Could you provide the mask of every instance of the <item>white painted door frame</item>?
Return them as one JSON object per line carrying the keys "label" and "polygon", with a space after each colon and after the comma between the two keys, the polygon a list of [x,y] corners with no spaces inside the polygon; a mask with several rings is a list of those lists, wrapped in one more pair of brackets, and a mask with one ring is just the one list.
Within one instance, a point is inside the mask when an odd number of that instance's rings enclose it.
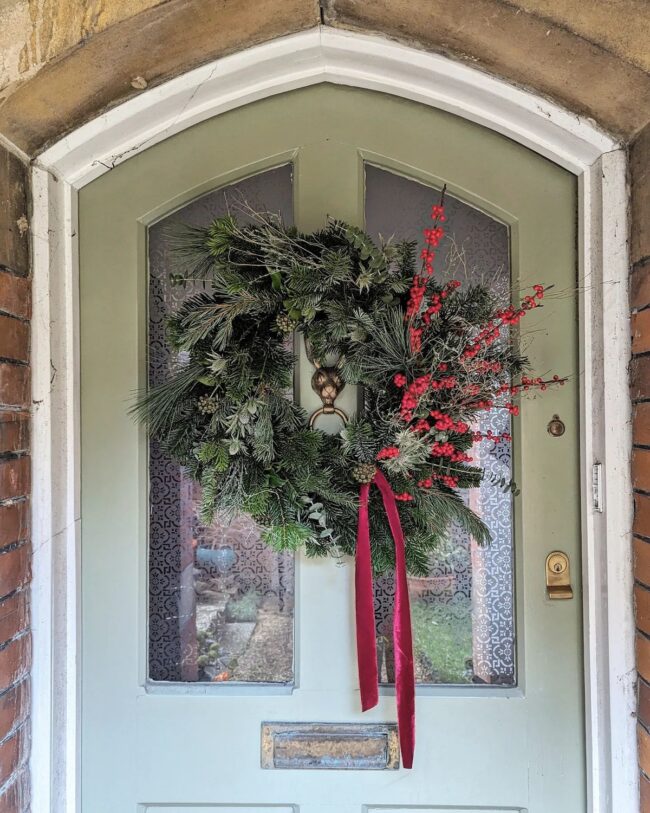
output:
{"label": "white painted door frame", "polygon": [[[200,121],[267,96],[325,81],[386,92],[445,110],[508,136],[574,173],[579,179],[579,277],[581,369],[581,452],[584,634],[589,813],[638,813],[635,725],[634,623],[632,601],[630,447],[630,406],[627,382],[629,336],[626,156],[620,145],[593,124],[538,97],[455,61],[374,37],[320,28],[271,42],[216,61],[145,92],[67,135],[39,157],[33,169],[33,405],[33,533],[34,567],[32,618],[34,647],[32,781],[33,809],[38,813],[79,813],[79,625],[80,621],[78,296],[77,193],[82,186],[140,151]],[[594,503],[593,476],[597,463],[601,474],[601,510]]]}

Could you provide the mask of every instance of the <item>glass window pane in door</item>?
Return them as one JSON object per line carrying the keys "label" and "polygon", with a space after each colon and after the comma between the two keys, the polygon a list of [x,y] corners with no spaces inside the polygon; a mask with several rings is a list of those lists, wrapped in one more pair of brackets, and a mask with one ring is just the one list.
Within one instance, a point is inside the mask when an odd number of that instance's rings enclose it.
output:
{"label": "glass window pane in door", "polygon": [[[516,685],[515,650],[514,554],[513,506],[511,493],[497,483],[512,480],[512,444],[502,440],[483,440],[471,451],[477,464],[489,473],[482,486],[463,495],[472,508],[480,514],[492,533],[492,544],[482,549],[460,528],[453,528],[447,542],[432,556],[430,576],[409,579],[416,660],[416,678],[419,684],[484,684],[510,686]],[[510,290],[509,233],[507,226],[462,201],[446,195],[447,235],[436,252],[435,273],[443,280],[458,278],[464,284],[482,281],[505,293]],[[365,226],[371,235],[421,241],[422,228],[429,225],[431,205],[439,202],[440,191],[415,181],[371,165],[366,165]],[[375,602],[380,676],[383,683],[394,682],[391,630],[394,594],[394,577],[385,575],[375,581]],[[511,434],[509,414],[505,410],[483,415],[475,428],[485,434]]]}
{"label": "glass window pane in door", "polygon": [[[238,516],[229,522],[218,516],[209,528],[199,521],[200,488],[152,442],[149,451],[150,485],[148,623],[148,674],[151,681],[196,682],[227,682],[289,684],[293,682],[294,555],[273,552],[262,542],[257,526],[246,516]],[[199,198],[149,228],[148,370],[150,387],[161,382],[181,359],[172,357],[165,341],[166,319],[185,299],[201,288],[202,282],[173,287],[168,279],[174,265],[168,236],[175,223],[203,226],[232,209],[242,221],[241,203],[247,204],[254,209],[280,213],[286,222],[292,223],[292,169],[287,165],[252,177]]]}

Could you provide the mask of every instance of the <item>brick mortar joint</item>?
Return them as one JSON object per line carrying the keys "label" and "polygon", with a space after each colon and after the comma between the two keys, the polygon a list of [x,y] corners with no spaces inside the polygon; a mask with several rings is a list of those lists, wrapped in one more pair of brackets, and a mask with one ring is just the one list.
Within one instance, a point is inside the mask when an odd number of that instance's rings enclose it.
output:
{"label": "brick mortar joint", "polygon": [[14,497],[10,497],[2,499],[0,499],[0,508],[10,506],[15,504],[22,503],[28,500],[30,495],[27,494],[23,495],[19,495]]}
{"label": "brick mortar joint", "polygon": [[[0,798],[11,790],[13,785],[17,783],[21,778],[21,774],[29,775],[29,757],[30,749],[27,749],[25,754],[6,781],[0,788]],[[16,810],[15,813],[28,813],[29,809],[29,802],[27,806],[21,809],[23,810]]]}
{"label": "brick mortar joint", "polygon": [[11,311],[7,310],[0,305],[0,317],[5,318],[11,319],[23,324],[29,325],[32,320],[28,317],[23,317],[16,314]]}
{"label": "brick mortar joint", "polygon": [[6,554],[13,552],[25,546],[30,544],[31,540],[28,536],[24,538],[7,544],[7,545],[0,547],[0,564],[1,562],[1,557]]}
{"label": "brick mortar joint", "polygon": [[0,463],[7,462],[14,460],[21,460],[30,456],[30,449],[22,449],[14,451],[0,451]]}
{"label": "brick mortar joint", "polygon": [[[29,406],[6,404],[0,402],[0,413],[25,413],[27,417],[31,418],[32,414]],[[30,367],[25,368],[30,370]]]}
{"label": "brick mortar joint", "polygon": [[[10,357],[0,356],[0,364],[8,364],[17,367],[21,367],[31,369],[31,365],[30,361],[24,361],[19,359],[15,359]],[[31,351],[29,355],[31,356]]]}
{"label": "brick mortar joint", "polygon": [[31,740],[30,714],[28,709],[21,717],[16,719],[15,724],[5,736],[4,738],[0,739],[0,747],[2,746],[18,735],[24,732],[27,736],[27,740]]}
{"label": "brick mortar joint", "polygon": [[[632,273],[633,273],[650,262],[650,255],[645,255],[638,259],[633,261],[632,266]],[[637,224],[632,224],[635,225]]]}
{"label": "brick mortar joint", "polygon": [[[29,590],[30,584],[28,581],[27,583],[20,585],[16,588],[8,593],[4,595],[0,596],[0,605],[13,598],[25,594],[27,603],[29,600]],[[1,692],[0,695],[1,698]]]}
{"label": "brick mortar joint", "polygon": [[16,278],[26,280],[31,280],[31,260],[30,262],[30,266],[26,272],[20,272],[5,264],[0,263],[0,272],[8,274]]}
{"label": "brick mortar joint", "polygon": [[[13,644],[31,636],[31,627],[28,626],[11,638],[0,644],[0,653],[4,651]],[[11,683],[14,685],[22,680],[23,676],[30,674],[29,669],[20,672],[20,677],[18,677]],[[27,665],[24,663],[20,665],[24,668]]]}
{"label": "brick mortar joint", "polygon": [[0,307],[0,317],[2,317],[16,320],[18,322],[24,324],[28,326],[31,324],[31,317],[26,317],[20,316],[12,312]]}

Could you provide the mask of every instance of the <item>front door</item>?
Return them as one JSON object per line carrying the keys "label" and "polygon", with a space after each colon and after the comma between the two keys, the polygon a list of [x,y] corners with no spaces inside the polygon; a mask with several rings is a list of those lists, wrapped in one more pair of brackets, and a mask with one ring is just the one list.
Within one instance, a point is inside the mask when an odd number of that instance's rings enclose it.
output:
{"label": "front door", "polygon": [[[570,174],[509,140],[459,118],[396,97],[322,84],[271,98],[216,117],[145,151],[86,186],[79,195],[82,507],[82,813],[307,813],[381,811],[586,813],[580,571],[578,376],[576,284],[576,182]],[[356,668],[351,560],[318,560],[267,551],[247,517],[203,527],[197,512],[198,490],[126,414],[138,389],[161,380],[172,363],[164,338],[165,317],[192,291],[172,286],[171,234],[175,223],[206,224],[229,208],[243,215],[246,205],[278,212],[305,231],[321,226],[328,214],[362,226],[375,235],[417,237],[444,182],[447,186],[448,237],[437,261],[441,273],[522,291],[537,282],[555,286],[544,307],[527,317],[520,338],[537,374],[562,373],[568,384],[522,402],[519,418],[492,419],[483,429],[513,434],[512,444],[484,440],[478,452],[491,477],[467,498],[492,529],[493,543],[483,550],[457,529],[432,559],[430,577],[410,580],[417,681],[417,745],[413,770],[397,768],[394,745],[393,653],[388,633],[394,589],[389,575],[376,580],[375,590],[381,694],[378,708],[361,715]],[[571,562],[573,600],[550,600],[546,592],[545,557],[559,548]],[[308,386],[312,368],[300,347],[296,395],[309,411],[319,404]],[[340,406],[353,411],[356,395],[347,389]],[[547,431],[554,415],[564,424],[563,435]],[[502,487],[514,476],[521,493]]]}

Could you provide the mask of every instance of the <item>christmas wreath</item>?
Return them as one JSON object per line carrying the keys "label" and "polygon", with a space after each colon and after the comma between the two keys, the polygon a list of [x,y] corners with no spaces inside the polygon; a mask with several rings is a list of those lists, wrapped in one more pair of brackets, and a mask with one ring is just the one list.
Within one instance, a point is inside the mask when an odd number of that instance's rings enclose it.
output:
{"label": "christmas wreath", "polygon": [[[173,237],[179,263],[172,282],[203,281],[203,290],[189,297],[169,320],[169,341],[178,361],[168,380],[144,395],[134,409],[167,454],[184,466],[202,486],[202,521],[208,525],[216,509],[231,514],[245,512],[257,521],[268,544],[277,549],[304,549],[310,555],[355,554],[357,644],[362,708],[372,708],[378,702],[372,571],[396,568],[394,642],[399,731],[404,766],[412,766],[414,743],[414,673],[407,574],[426,575],[432,551],[455,523],[482,545],[490,540],[485,523],[467,506],[462,490],[479,486],[486,473],[472,461],[472,446],[484,437],[477,428],[481,411],[499,409],[518,414],[515,398],[521,391],[563,382],[556,376],[548,380],[526,376],[527,361],[518,349],[513,329],[524,315],[542,303],[546,288],[536,284],[515,304],[486,285],[439,280],[433,270],[436,249],[444,235],[443,202],[433,208],[420,255],[414,241],[376,242],[360,229],[332,219],[322,230],[305,235],[273,215],[251,212],[244,225],[231,215],[214,220],[207,228],[187,228]],[[310,417],[291,396],[295,354],[291,334],[300,334],[316,370],[312,382],[324,406]],[[363,407],[349,421],[334,401],[344,385],[359,385]],[[338,435],[318,430],[316,418],[322,413],[335,412],[345,421]]]}
{"label": "christmas wreath", "polygon": [[[254,214],[252,223],[241,225],[232,215],[217,219],[206,228],[187,228],[173,236],[178,265],[171,277],[175,284],[202,279],[205,290],[188,298],[169,321],[169,343],[180,361],[167,381],[144,395],[135,408],[165,452],[180,463],[202,486],[202,520],[208,525],[215,510],[232,514],[245,512],[257,521],[268,544],[277,549],[305,548],[308,555],[355,554],[360,483],[370,482],[379,467],[401,504],[400,517],[406,540],[406,563],[410,574],[425,575],[431,553],[455,522],[481,544],[490,540],[483,521],[467,506],[460,491],[480,485],[485,472],[472,462],[471,449],[482,436],[473,426],[482,410],[503,409],[518,414],[513,398],[522,388],[546,387],[549,382],[523,376],[527,364],[512,339],[511,327],[544,298],[544,287],[538,284],[516,305],[504,301],[486,285],[463,285],[457,280],[440,283],[433,272],[435,248],[443,237],[444,207],[433,206],[431,227],[424,230],[425,246],[418,258],[415,242],[374,242],[364,231],[331,219],[323,230],[304,235],[271,214]],[[334,398],[344,384],[361,386],[364,406],[336,435],[322,433],[291,395],[295,356],[289,335],[301,333],[315,366],[325,411],[335,411]],[[373,567],[377,573],[394,566],[394,543],[379,494],[372,492],[369,502]]]}

